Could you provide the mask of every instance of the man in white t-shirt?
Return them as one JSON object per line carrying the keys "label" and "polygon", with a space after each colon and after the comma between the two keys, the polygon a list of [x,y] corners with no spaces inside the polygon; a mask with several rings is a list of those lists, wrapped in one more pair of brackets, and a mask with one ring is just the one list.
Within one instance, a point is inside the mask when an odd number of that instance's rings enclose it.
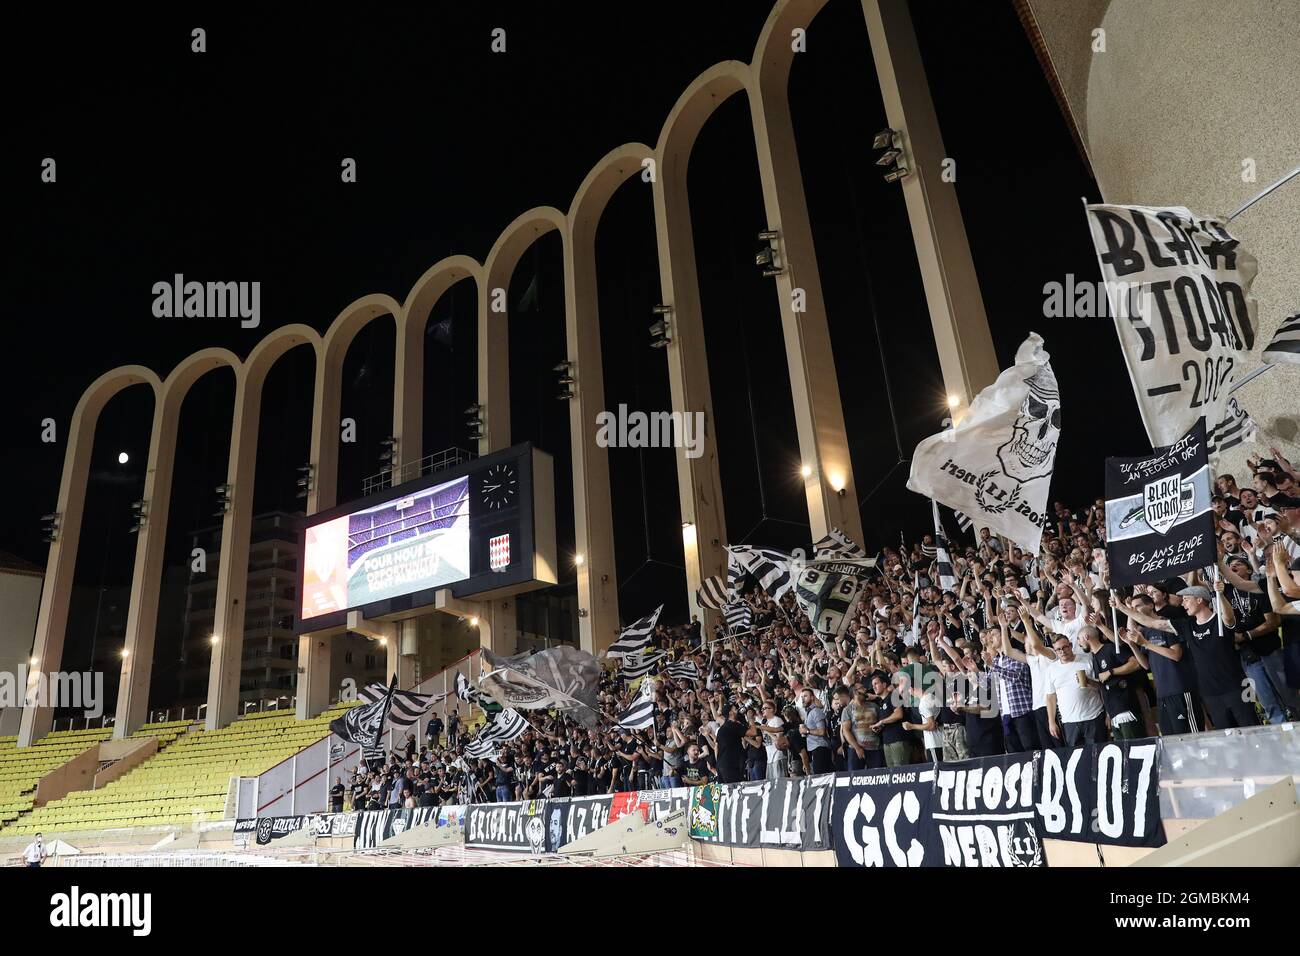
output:
{"label": "man in white t-shirt", "polygon": [[1059,634],[1052,645],[1057,658],[1048,671],[1048,687],[1047,704],[1050,730],[1053,738],[1067,746],[1075,747],[1085,743],[1103,743],[1109,739],[1104,718],[1104,708],[1100,685],[1091,677],[1092,657],[1086,653],[1076,654],[1071,639]]}
{"label": "man in white t-shirt", "polygon": [[912,685],[910,690],[922,719],[920,723],[902,722],[902,729],[910,731],[922,731],[923,740],[928,759],[936,763],[943,759],[943,734],[938,719],[942,706],[939,696],[933,688],[924,689]]}
{"label": "man in white t-shirt", "polygon": [[46,856],[50,855],[43,842],[43,834],[37,833],[33,842],[28,845],[23,851],[23,856],[26,866],[38,868],[42,865],[42,861]]}
{"label": "man in white t-shirt", "polygon": [[784,721],[777,713],[776,704],[770,700],[765,700],[762,706],[763,737],[767,759],[766,780],[781,780],[787,776],[788,753],[778,747],[777,740],[784,732]]}

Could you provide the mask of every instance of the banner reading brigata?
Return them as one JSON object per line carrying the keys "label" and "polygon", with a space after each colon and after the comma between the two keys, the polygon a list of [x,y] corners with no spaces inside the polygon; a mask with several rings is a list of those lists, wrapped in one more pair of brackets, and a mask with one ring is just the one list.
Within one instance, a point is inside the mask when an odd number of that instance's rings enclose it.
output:
{"label": "banner reading brigata", "polygon": [[1211,447],[1215,447],[1229,393],[1255,343],[1256,307],[1249,290],[1257,271],[1256,259],[1240,245],[1219,219],[1196,216],[1184,207],[1088,205],[1089,222],[1116,327],[1143,420],[1153,447],[1173,445],[1203,416]]}
{"label": "banner reading brigata", "polygon": [[907,488],[970,516],[977,527],[986,526],[1036,554],[1049,519],[1046,507],[1061,425],[1061,401],[1056,379],[1041,337],[1032,332],[1017,351],[1015,363],[975,397],[967,414],[953,428],[922,440],[915,449]]}
{"label": "banner reading brigata", "polygon": [[1150,456],[1106,458],[1106,503],[1107,555],[1112,586],[1132,585],[1160,580],[1214,563],[1216,555],[1215,523],[1211,505],[1212,485],[1207,453],[1204,420],[1198,419],[1190,431],[1173,445],[1155,450]]}

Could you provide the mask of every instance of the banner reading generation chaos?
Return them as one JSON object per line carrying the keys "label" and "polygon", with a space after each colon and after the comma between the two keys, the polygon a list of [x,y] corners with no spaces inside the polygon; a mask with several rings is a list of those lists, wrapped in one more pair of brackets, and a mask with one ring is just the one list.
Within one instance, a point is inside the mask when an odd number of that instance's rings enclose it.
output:
{"label": "banner reading generation chaos", "polygon": [[1160,580],[1214,563],[1216,556],[1216,537],[1211,501],[1212,490],[1204,419],[1198,419],[1189,432],[1173,445],[1156,449],[1150,456],[1106,458],[1106,499],[1107,554],[1112,586],[1132,585]]}

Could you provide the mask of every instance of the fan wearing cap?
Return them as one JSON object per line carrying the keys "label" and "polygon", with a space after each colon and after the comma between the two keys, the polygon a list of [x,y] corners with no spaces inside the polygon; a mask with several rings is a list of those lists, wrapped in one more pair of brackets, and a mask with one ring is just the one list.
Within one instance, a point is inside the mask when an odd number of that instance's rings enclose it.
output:
{"label": "fan wearing cap", "polygon": [[1220,560],[1220,571],[1227,582],[1223,591],[1224,600],[1231,605],[1235,617],[1234,636],[1244,668],[1253,685],[1270,724],[1277,725],[1286,722],[1288,708],[1294,706],[1294,695],[1286,686],[1284,670],[1279,615],[1271,609],[1265,589],[1252,575],[1250,564],[1243,555],[1230,555]]}
{"label": "fan wearing cap", "polygon": [[1136,639],[1136,645],[1155,654],[1177,660],[1182,656],[1184,646],[1190,651],[1196,671],[1201,694],[1210,718],[1217,729],[1258,725],[1254,706],[1246,700],[1243,691],[1247,682],[1232,636],[1232,629],[1236,624],[1235,614],[1230,603],[1221,600],[1222,626],[1215,608],[1215,595],[1210,589],[1198,585],[1184,588],[1178,592],[1188,615],[1168,619],[1152,616],[1131,606],[1127,609],[1130,617],[1145,628],[1177,634],[1184,642],[1182,646],[1159,647],[1143,636]]}

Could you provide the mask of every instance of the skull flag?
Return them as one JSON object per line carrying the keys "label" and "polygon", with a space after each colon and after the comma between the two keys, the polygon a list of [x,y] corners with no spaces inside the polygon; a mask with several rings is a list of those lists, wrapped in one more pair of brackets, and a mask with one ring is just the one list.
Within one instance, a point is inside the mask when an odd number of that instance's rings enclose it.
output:
{"label": "skull flag", "polygon": [[1106,459],[1106,493],[1107,555],[1112,586],[1147,583],[1172,577],[1213,563],[1217,554],[1214,516],[1211,509],[1212,484],[1207,454],[1207,440],[1204,419],[1198,419],[1189,432],[1173,445],[1156,449],[1146,456]]}
{"label": "skull flag", "polygon": [[1033,332],[1018,349],[1015,363],[975,397],[966,415],[952,428],[923,440],[914,452],[907,488],[970,516],[976,527],[986,527],[1036,554],[1049,519],[1046,508],[1061,426],[1061,403],[1057,382],[1041,337]]}

